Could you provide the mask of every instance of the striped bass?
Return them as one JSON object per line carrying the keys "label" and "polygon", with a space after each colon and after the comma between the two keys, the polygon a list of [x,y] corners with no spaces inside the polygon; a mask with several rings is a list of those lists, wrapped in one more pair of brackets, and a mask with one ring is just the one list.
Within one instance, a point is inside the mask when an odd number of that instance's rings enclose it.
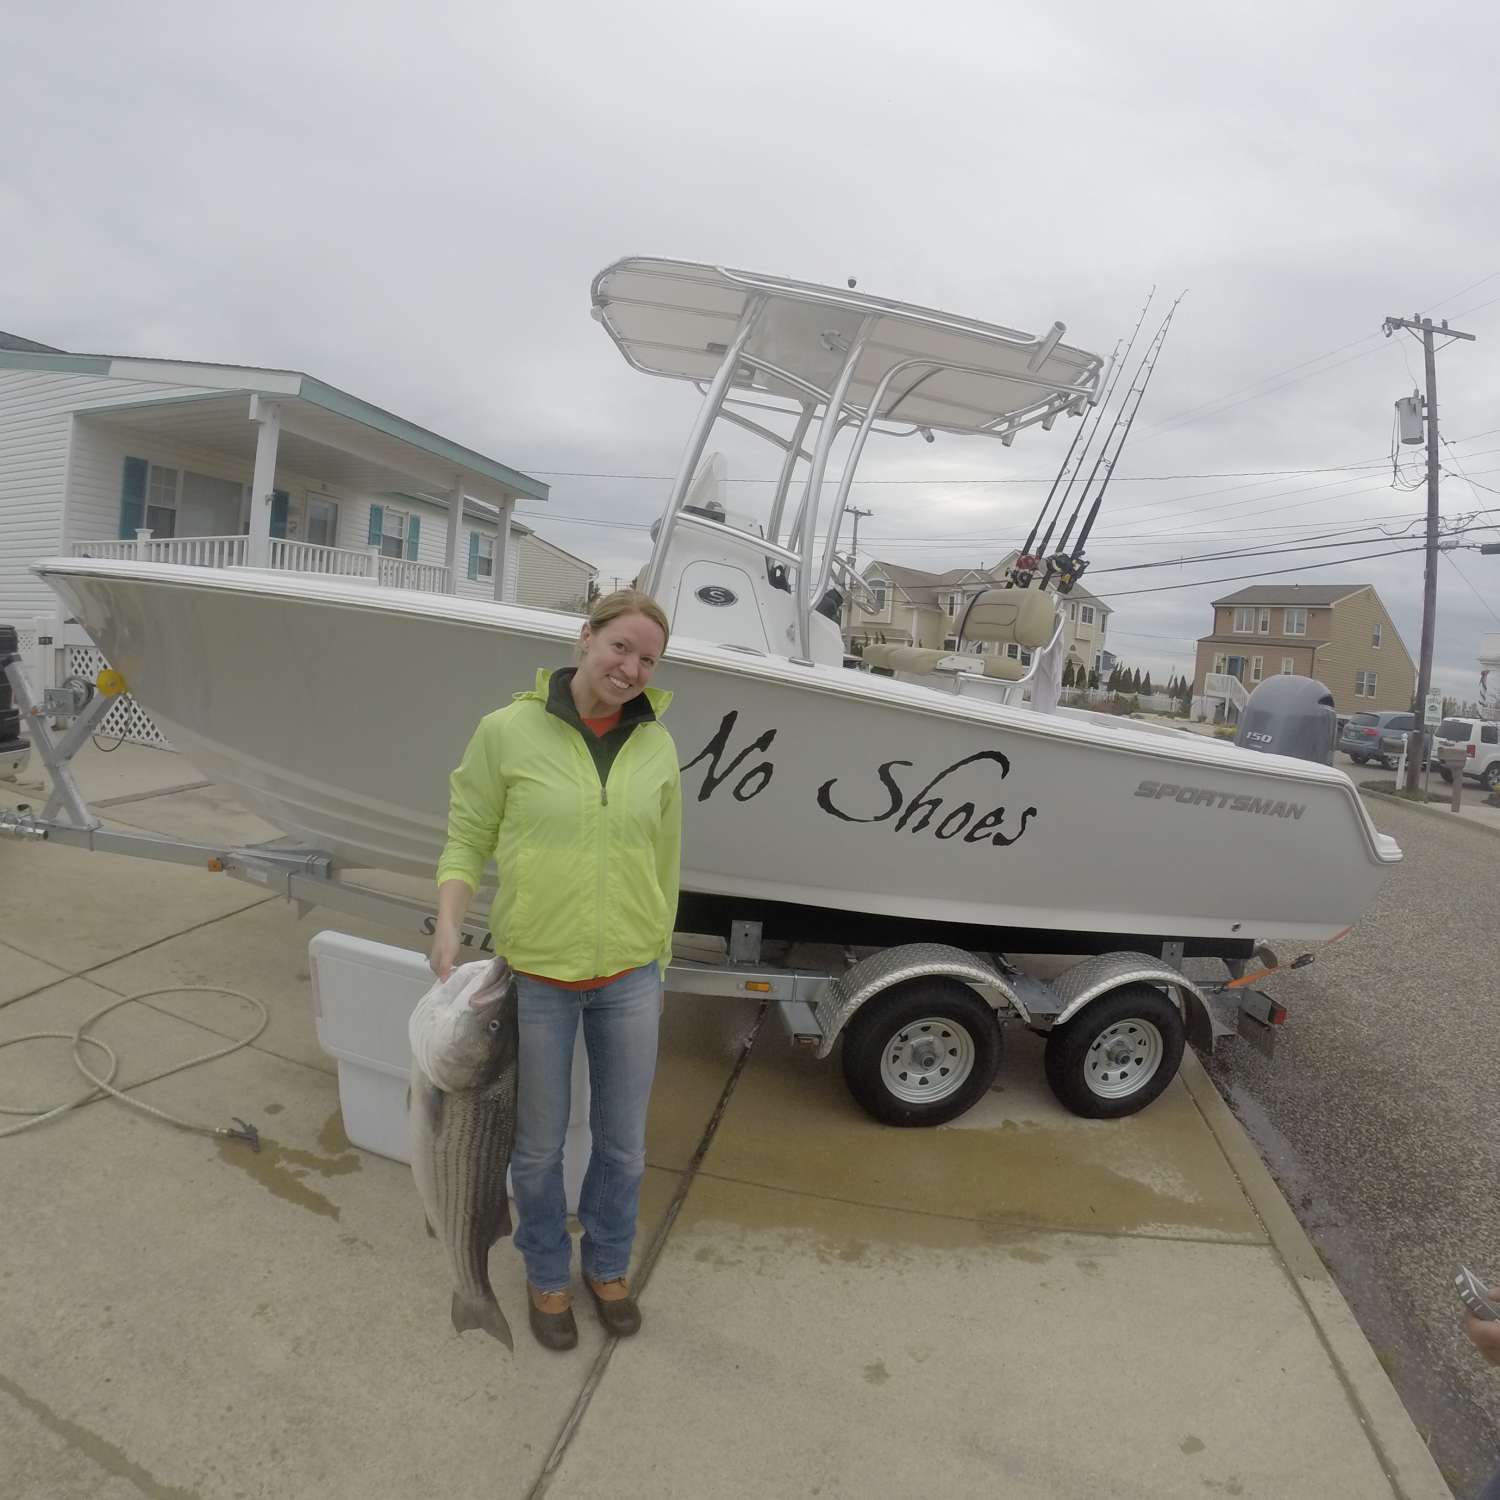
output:
{"label": "striped bass", "polygon": [[483,1329],[513,1350],[512,1334],[489,1282],[488,1259],[492,1245],[513,1230],[505,1182],[515,1133],[518,1037],[516,980],[504,960],[465,965],[422,997],[408,1025],[413,1057],[408,1103],[412,1172],[426,1212],[429,1233],[443,1242],[449,1259],[453,1283],[451,1314],[454,1330]]}

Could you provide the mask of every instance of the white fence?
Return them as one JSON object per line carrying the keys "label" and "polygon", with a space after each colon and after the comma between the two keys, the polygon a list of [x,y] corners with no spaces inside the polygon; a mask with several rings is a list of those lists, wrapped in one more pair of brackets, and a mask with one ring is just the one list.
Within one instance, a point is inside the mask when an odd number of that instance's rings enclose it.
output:
{"label": "white fence", "polygon": [[[441,593],[449,592],[449,570],[443,566],[380,556],[378,548],[343,549],[284,539],[271,539],[268,565],[275,569],[324,576],[367,579],[397,589]],[[214,568],[240,567],[248,564],[248,537],[242,536],[155,538],[142,531],[135,540],[96,540],[71,544],[72,556],[139,561]]]}
{"label": "white fence", "polygon": [[[95,730],[95,738],[100,741],[119,740],[169,750],[174,748],[132,696],[125,692]],[[83,677],[91,682],[110,664],[96,647],[71,646],[66,648],[66,675]]]}

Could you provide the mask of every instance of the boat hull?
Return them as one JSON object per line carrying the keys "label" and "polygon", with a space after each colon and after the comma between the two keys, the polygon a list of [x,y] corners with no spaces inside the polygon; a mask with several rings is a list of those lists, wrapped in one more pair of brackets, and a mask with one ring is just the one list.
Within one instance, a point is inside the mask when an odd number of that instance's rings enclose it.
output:
{"label": "boat hull", "polygon": [[[1377,833],[1349,778],[1333,768],[1240,750],[1209,738],[1158,733],[982,702],[837,667],[814,667],[694,641],[674,640],[654,682],[675,694],[667,718],[684,770],[683,888],[688,900],[827,910],[1013,932],[1145,937],[1228,944],[1278,936],[1313,939],[1334,936],[1367,909],[1400,849]],[[343,865],[430,875],[444,840],[448,778],[479,718],[533,684],[537,670],[568,664],[579,620],[559,613],[277,574],[68,559],[37,566],[173,743],[210,779],[297,841],[332,852]]]}

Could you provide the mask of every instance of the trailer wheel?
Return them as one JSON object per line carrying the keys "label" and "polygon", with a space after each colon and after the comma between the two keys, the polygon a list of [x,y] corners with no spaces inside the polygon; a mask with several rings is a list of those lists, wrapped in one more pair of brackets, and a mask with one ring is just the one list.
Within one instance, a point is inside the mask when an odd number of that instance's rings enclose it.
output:
{"label": "trailer wheel", "polygon": [[1440,770],[1440,776],[1446,784],[1451,785],[1454,779],[1454,773],[1449,767],[1442,767]]}
{"label": "trailer wheel", "polygon": [[998,1070],[1001,1047],[1000,1024],[995,1010],[964,983],[941,975],[910,980],[873,997],[856,1012],[844,1032],[841,1066],[852,1096],[871,1116],[884,1123],[902,1127],[938,1125],[962,1115],[990,1089]]}
{"label": "trailer wheel", "polygon": [[1044,1058],[1047,1079],[1058,1099],[1073,1113],[1090,1119],[1120,1118],[1139,1111],[1161,1094],[1178,1071],[1186,1041],[1183,1017],[1173,1001],[1151,985],[1133,983],[1092,1001],[1077,1016],[1050,1032]]}

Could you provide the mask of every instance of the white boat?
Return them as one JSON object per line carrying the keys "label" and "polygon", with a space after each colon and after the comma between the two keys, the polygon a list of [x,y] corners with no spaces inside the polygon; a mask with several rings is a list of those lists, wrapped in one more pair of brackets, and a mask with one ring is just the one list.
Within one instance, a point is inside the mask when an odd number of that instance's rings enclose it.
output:
{"label": "white boat", "polygon": [[[1088,951],[1184,942],[1186,951],[1243,957],[1258,938],[1328,939],[1366,910],[1400,848],[1376,830],[1348,777],[1331,767],[1055,706],[1061,630],[1056,595],[1035,589],[990,591],[970,610],[969,635],[1024,646],[1034,657],[1027,673],[1003,657],[896,652],[885,675],[846,666],[837,618],[845,592],[861,587],[831,543],[866,439],[872,432],[990,434],[1008,443],[1024,428],[1082,414],[1102,394],[1103,360],[1063,343],[1061,323],[1040,337],[845,291],[676,261],[625,260],[595,278],[594,313],[635,368],[700,384],[706,392],[642,580],[673,618],[674,636],[655,680],[676,695],[668,718],[684,767],[683,926],[722,931],[734,917],[764,921],[766,934],[884,943],[926,934],[986,950]],[[479,716],[570,658],[576,616],[281,572],[70,558],[37,565],[161,728],[200,770],[298,843],[332,853],[343,865],[430,874],[444,838],[448,776]],[[781,477],[759,522],[713,506],[705,446],[718,417],[758,432],[783,450]],[[822,501],[832,444],[842,430],[852,434],[832,503]]]}

